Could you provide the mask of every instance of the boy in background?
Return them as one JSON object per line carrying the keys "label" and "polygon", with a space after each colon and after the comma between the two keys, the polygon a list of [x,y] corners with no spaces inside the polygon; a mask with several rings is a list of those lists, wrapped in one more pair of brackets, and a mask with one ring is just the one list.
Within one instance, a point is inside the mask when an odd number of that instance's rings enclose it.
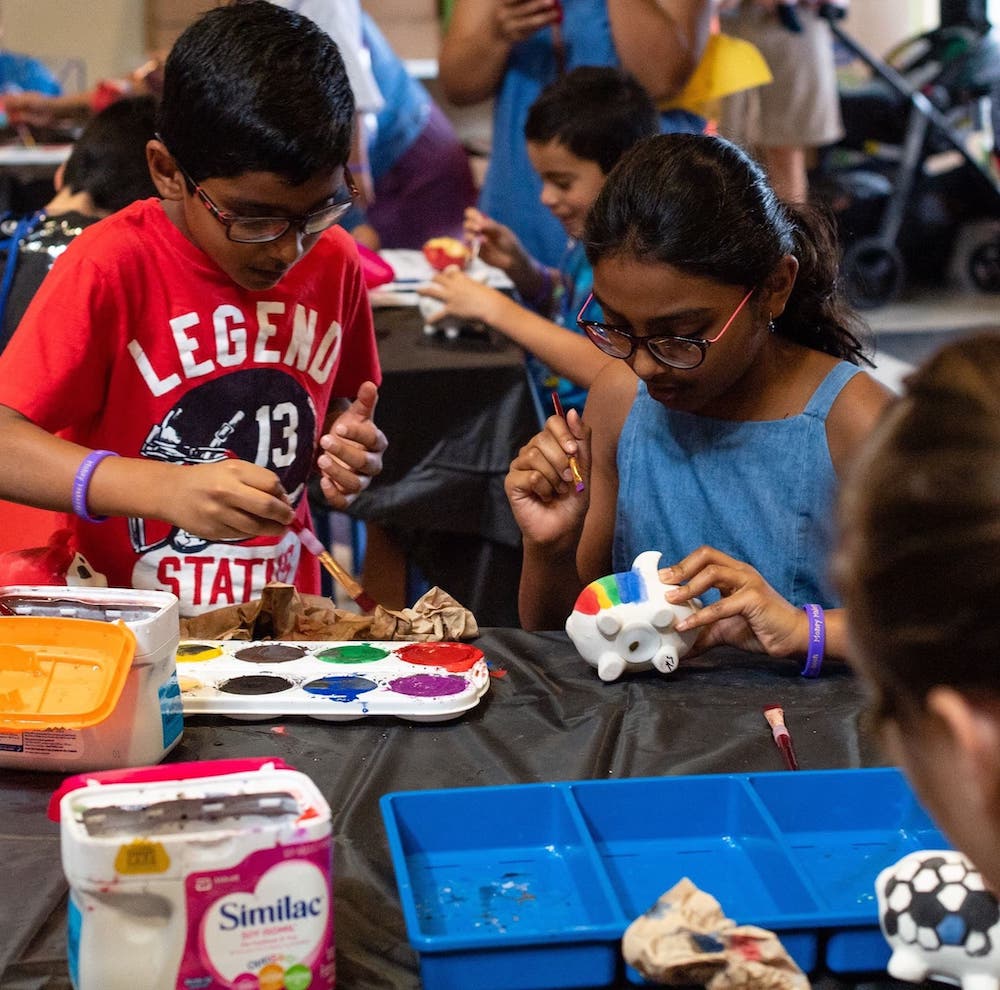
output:
{"label": "boy in background", "polygon": [[123,99],[109,106],[92,118],[74,144],[68,160],[57,169],[54,182],[56,194],[35,216],[11,222],[3,259],[4,278],[0,286],[0,352],[4,349],[39,286],[57,258],[83,229],[137,200],[157,196],[146,161],[146,144],[155,132],[155,100],[150,96]]}
{"label": "boy in background", "polygon": [[560,221],[569,240],[559,268],[547,267],[530,256],[512,230],[472,208],[466,213],[466,233],[481,240],[480,258],[506,272],[513,282],[521,303],[453,268],[441,273],[421,293],[446,303],[431,323],[450,315],[488,324],[524,348],[540,408],[548,415],[551,391],[558,390],[564,408],[582,410],[588,387],[608,360],[576,326],[576,316],[591,290],[594,275],[579,241],[587,215],[613,166],[638,140],[659,132],[659,116],[645,89],[628,73],[612,67],[578,67],[548,86],[530,108],[525,126],[529,158],[542,183],[540,201]]}
{"label": "boy in background", "polygon": [[303,593],[319,590],[316,561],[304,559],[292,523],[311,526],[305,492],[307,476],[318,465],[323,494],[334,508],[344,508],[380,469],[386,441],[372,420],[380,375],[371,316],[355,244],[336,224],[352,203],[348,158],[354,105],[340,53],[328,36],[310,21],[262,0],[210,10],[181,35],[167,60],[156,136],[147,146],[148,167],[161,198],[137,202],[81,234],[50,273],[0,361],[0,497],[73,513],[76,547],[112,586],[169,590],[179,596],[183,615],[254,599],[269,580],[294,581]]}

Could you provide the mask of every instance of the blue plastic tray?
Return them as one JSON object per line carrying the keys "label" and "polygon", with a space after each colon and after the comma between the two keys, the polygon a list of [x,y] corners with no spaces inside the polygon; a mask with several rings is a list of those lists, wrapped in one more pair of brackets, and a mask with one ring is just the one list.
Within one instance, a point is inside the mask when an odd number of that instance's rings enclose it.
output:
{"label": "blue plastic tray", "polygon": [[422,981],[426,989],[545,990],[610,985],[621,972],[620,939],[627,925],[684,876],[717,898],[730,919],[772,929],[806,972],[823,962],[836,973],[883,970],[890,954],[878,928],[874,884],[878,872],[913,850],[948,846],[896,768],[643,778],[402,792],[384,795],[381,805],[410,942],[420,955]]}

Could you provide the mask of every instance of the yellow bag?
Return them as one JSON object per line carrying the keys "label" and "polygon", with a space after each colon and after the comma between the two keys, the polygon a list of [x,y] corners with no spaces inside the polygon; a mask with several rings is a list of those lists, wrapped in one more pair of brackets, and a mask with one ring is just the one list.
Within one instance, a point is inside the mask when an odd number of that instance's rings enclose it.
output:
{"label": "yellow bag", "polygon": [[774,80],[765,60],[758,48],[748,41],[720,33],[710,35],[700,61],[682,91],[673,98],[660,104],[660,110],[683,109],[708,117],[715,116],[713,112],[718,101],[727,95],[767,84]]}

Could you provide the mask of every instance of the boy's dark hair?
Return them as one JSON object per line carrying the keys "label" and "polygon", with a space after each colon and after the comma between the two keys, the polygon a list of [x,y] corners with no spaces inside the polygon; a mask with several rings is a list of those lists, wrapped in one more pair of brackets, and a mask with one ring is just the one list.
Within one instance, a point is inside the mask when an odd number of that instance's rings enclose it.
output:
{"label": "boy's dark hair", "polygon": [[525,127],[525,136],[528,141],[542,143],[557,140],[578,158],[595,162],[606,175],[625,152],[640,139],[659,132],[659,115],[646,90],[629,74],[613,67],[583,66],[573,70],[545,88],[529,109]]}
{"label": "boy's dark hair", "polygon": [[91,119],[74,144],[64,170],[64,184],[73,193],[88,193],[97,209],[103,212],[114,212],[137,200],[158,196],[150,175],[146,158],[146,142],[154,137],[156,102],[150,95],[121,99],[111,104]]}
{"label": "boy's dark hair", "polygon": [[782,315],[774,319],[775,332],[802,345],[859,364],[866,361],[867,326],[846,303],[838,287],[839,250],[832,226],[825,215],[804,206],[782,204],[771,189],[760,166],[744,151],[727,140],[709,135],[670,133],[643,139],[627,152],[609,176],[587,218],[583,241],[591,265],[608,256],[626,256],[670,265],[682,272],[748,290],[762,286],[785,254],[796,256],[799,266],[795,284]]}
{"label": "boy's dark hair", "polygon": [[196,183],[211,177],[233,177],[249,171],[274,172],[296,186],[317,174],[333,171],[348,161],[354,113],[354,101],[341,55],[334,41],[311,20],[264,0],[254,0],[209,10],[183,32],[170,51],[164,69],[163,93],[157,119],[157,131],[169,150]]}

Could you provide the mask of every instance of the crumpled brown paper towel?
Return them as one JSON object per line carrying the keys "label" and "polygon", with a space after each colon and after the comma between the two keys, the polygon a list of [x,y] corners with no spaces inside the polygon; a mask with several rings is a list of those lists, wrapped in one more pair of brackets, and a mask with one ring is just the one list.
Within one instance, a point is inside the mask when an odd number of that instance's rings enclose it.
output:
{"label": "crumpled brown paper towel", "polygon": [[274,582],[265,586],[259,599],[241,605],[225,607],[180,620],[180,635],[182,639],[261,641],[266,640],[301,641],[307,640],[336,641],[366,640],[383,641],[452,641],[474,638],[480,630],[473,614],[435,585],[410,608],[396,611],[377,606],[373,615],[363,615],[336,608],[330,599],[318,596],[300,595],[292,585]]}
{"label": "crumpled brown paper towel", "polygon": [[740,926],[725,916],[718,901],[683,877],[675,886],[661,896],[649,910],[630,924],[623,935],[622,950],[625,960],[650,981],[669,986],[703,985],[710,990],[808,990],[810,983],[772,932],[752,926]]}

